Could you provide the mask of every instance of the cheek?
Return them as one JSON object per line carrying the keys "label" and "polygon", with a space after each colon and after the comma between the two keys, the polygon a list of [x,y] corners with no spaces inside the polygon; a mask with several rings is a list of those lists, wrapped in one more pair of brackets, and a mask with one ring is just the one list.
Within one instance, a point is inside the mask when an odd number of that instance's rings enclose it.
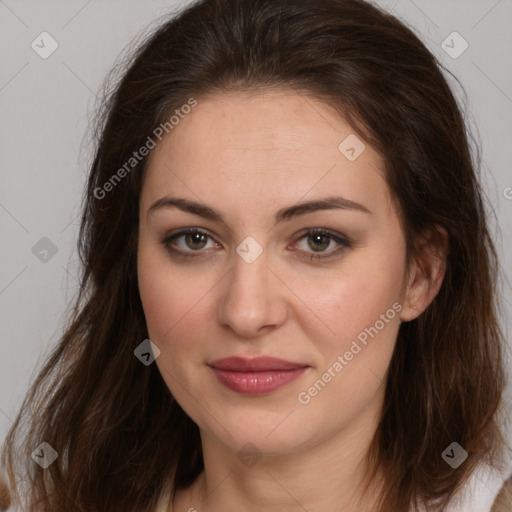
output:
{"label": "cheek", "polygon": [[160,349],[160,354],[155,362],[169,390],[180,403],[187,398],[181,396],[181,386],[185,385],[192,390],[192,383],[187,382],[186,376],[183,372],[184,366],[183,362],[190,363],[194,356],[191,352],[191,344],[187,343],[188,339],[184,334],[191,335],[187,329],[187,306],[182,293],[178,294],[174,281],[169,281],[169,276],[156,265],[145,265],[139,275],[139,289],[148,331],[149,339]]}
{"label": "cheek", "polygon": [[[300,295],[307,297],[306,306],[309,306],[329,329],[331,336],[326,335],[325,339],[332,339],[335,345],[353,339],[364,329],[371,326],[397,302],[401,301],[402,277],[403,268],[398,256],[393,264],[379,262],[377,259],[367,257],[365,262],[359,262],[355,265],[347,265],[342,273],[330,277],[329,281],[323,281],[319,287],[319,281],[310,278],[302,280]],[[301,282],[295,281],[297,287]]]}
{"label": "cheek", "polygon": [[139,271],[139,291],[149,333],[151,339],[159,344],[157,340],[161,339],[162,333],[171,328],[174,322],[174,316],[176,309],[170,306],[173,301],[172,293],[169,287],[165,286],[165,281],[156,267],[147,265],[143,269]]}
{"label": "cheek", "polygon": [[[197,350],[198,346],[197,340],[206,338],[202,334],[207,313],[205,309],[207,302],[205,295],[210,287],[206,286],[204,281],[194,279],[190,277],[190,270],[186,275],[165,258],[153,252],[141,250],[138,265],[139,292],[144,312],[149,337],[162,352],[156,363],[174,373],[178,372],[185,362],[193,362],[199,355]],[[196,340],[195,344],[189,341]]]}
{"label": "cheek", "polygon": [[[325,400],[342,401],[347,407],[350,402],[355,408],[370,399],[383,383],[392,356],[400,323],[402,282],[405,253],[393,250],[384,255],[381,246],[378,250],[365,252],[364,256],[354,254],[353,258],[346,260],[343,269],[320,286],[313,286],[316,280],[303,279],[302,295],[309,298],[307,303],[329,329],[318,330],[318,320],[315,329],[311,329],[312,321],[304,320],[302,330],[309,330],[309,339],[314,340],[317,351],[317,372],[321,379],[328,382],[326,392],[322,391],[322,398],[317,405]],[[316,386],[312,393],[324,388],[322,383],[315,384],[316,380],[308,384]],[[319,337],[319,332],[325,333]]]}
{"label": "cheek", "polygon": [[140,293],[149,334],[151,339],[159,346],[164,347],[170,343],[179,344],[184,330],[189,337],[194,335],[194,327],[193,316],[200,313],[197,294],[189,294],[185,291],[180,291],[175,281],[171,284],[163,278],[153,275],[142,283]]}
{"label": "cheek", "polygon": [[[323,294],[309,295],[309,300],[319,308],[319,315],[335,334],[329,333],[321,337],[310,331],[310,339],[315,341],[318,356],[316,373],[303,389],[299,401],[307,399],[311,401],[307,410],[311,416],[324,417],[326,422],[344,421],[348,418],[354,416],[381,392],[393,352],[400,323],[399,319],[400,303],[400,265],[393,269],[388,265],[386,271],[375,265],[369,264],[367,268],[354,271],[340,279]],[[325,415],[326,404],[336,404],[338,412],[336,418]],[[308,327],[303,323],[303,329]]]}
{"label": "cheek", "polygon": [[139,292],[150,337],[160,347],[167,334],[172,333],[179,321],[186,315],[187,305],[187,292],[190,288],[179,286],[179,280],[172,274],[169,262],[165,262],[154,250],[141,246],[139,250],[138,263],[138,278]]}

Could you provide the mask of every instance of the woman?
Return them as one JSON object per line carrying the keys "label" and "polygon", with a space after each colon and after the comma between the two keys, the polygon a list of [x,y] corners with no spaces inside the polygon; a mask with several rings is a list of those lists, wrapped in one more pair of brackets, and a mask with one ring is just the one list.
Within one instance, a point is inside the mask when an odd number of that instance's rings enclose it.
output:
{"label": "woman", "polygon": [[511,469],[507,445],[500,431],[503,409],[503,337],[498,324],[494,286],[498,269],[481,190],[460,110],[434,57],[403,23],[363,0],[201,0],[164,25],[143,44],[107,103],[85,197],[79,245],[84,270],[80,294],[67,330],[35,382],[4,444],[2,463],[16,505],[15,485],[23,486],[26,510],[56,511],[331,510],[392,512],[415,510],[488,511],[511,506],[504,492],[490,508]]}

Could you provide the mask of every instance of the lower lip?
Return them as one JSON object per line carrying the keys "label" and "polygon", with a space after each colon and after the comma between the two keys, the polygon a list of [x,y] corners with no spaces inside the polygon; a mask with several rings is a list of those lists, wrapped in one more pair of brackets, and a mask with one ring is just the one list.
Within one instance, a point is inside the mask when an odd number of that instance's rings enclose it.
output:
{"label": "lower lip", "polygon": [[269,393],[282,387],[296,379],[304,373],[307,367],[290,370],[283,370],[252,372],[245,372],[222,370],[217,368],[211,367],[220,382],[225,386],[231,390],[239,393],[253,395]]}

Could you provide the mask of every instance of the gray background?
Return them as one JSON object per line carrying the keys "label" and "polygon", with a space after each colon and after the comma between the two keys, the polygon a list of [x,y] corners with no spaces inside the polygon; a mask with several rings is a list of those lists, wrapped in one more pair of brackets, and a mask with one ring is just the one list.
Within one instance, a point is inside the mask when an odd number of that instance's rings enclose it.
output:
{"label": "gray background", "polygon": [[[188,2],[107,0],[56,1],[0,0],[1,67],[0,72],[0,139],[1,143],[0,230],[0,315],[2,356],[0,362],[0,443],[4,437],[37,370],[61,334],[66,311],[77,291],[77,263],[76,244],[81,196],[92,154],[86,133],[105,76],[132,40],[158,24],[158,18]],[[491,208],[496,213],[490,219],[504,270],[503,329],[510,343],[512,293],[510,288],[512,231],[512,125],[512,0],[390,0],[375,2],[392,12],[412,27],[429,48],[461,81],[467,93],[467,119],[480,141],[483,152],[483,178]],[[31,46],[34,40],[41,52],[51,49],[49,37],[39,35],[47,31],[58,44],[57,50],[44,60]],[[463,41],[450,35],[457,31],[470,46],[456,59],[445,51],[460,53]],[[41,252],[48,244],[48,238],[58,251],[54,254]],[[512,396],[509,384],[506,400]]]}

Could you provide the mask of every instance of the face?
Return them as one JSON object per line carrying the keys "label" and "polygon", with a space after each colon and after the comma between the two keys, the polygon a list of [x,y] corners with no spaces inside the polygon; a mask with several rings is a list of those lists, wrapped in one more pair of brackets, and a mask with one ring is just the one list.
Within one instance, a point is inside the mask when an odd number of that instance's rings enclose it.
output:
{"label": "face", "polygon": [[[310,96],[284,90],[249,95],[242,92],[203,97],[151,153],[141,195],[138,256],[139,289],[151,341],[162,351],[155,361],[171,393],[204,434],[235,451],[250,442],[262,451],[275,454],[304,449],[360,426],[380,413],[386,376],[398,330],[405,291],[405,241],[383,172],[383,159],[370,145],[355,137],[353,129],[323,103]],[[282,359],[295,367],[264,361],[256,369],[235,360],[229,367],[215,361],[235,356],[251,360],[264,356]],[[206,206],[210,215],[175,204],[168,199],[180,199]],[[298,206],[328,198],[338,198],[337,208],[331,203],[303,209]]]}

